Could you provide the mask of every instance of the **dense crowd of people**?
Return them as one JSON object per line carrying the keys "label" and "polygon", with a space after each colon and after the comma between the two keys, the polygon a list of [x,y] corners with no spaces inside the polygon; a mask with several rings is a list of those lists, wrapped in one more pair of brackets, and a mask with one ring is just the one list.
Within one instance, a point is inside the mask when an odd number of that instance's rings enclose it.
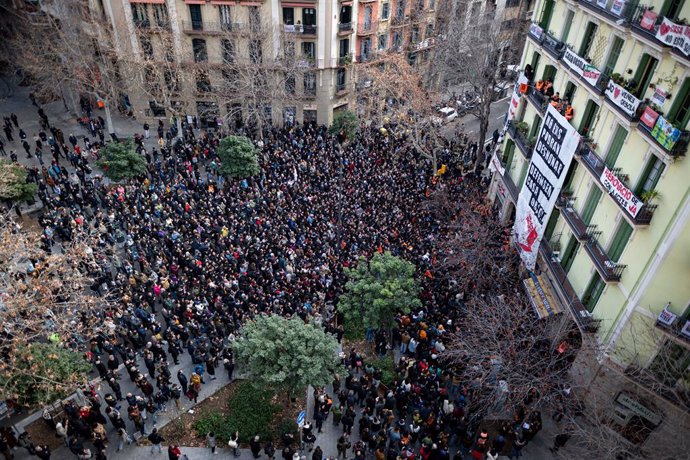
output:
{"label": "dense crowd of people", "polygon": [[[314,320],[342,340],[343,329],[334,308],[346,282],[343,269],[376,252],[389,251],[414,263],[422,286],[420,311],[398,315],[390,338],[385,331],[367,331],[377,353],[386,354],[393,346],[400,355],[395,381],[381,384],[381,375],[360,350],[346,350],[341,357],[351,371],[345,380],[335,379],[331,393],[318,388],[312,420],[303,427],[302,438],[310,452],[318,442],[318,433],[328,418],[344,429],[336,451],[345,458],[387,460],[441,460],[471,458],[494,458],[503,451],[515,458],[541,428],[541,415],[527,405],[489,437],[481,408],[473,407],[473,393],[480,389],[458,378],[458,373],[438,359],[445,349],[444,336],[461,322],[460,298],[478,293],[460,293],[448,278],[436,273],[440,238],[447,229],[423,204],[437,183],[427,159],[418,154],[403,133],[362,128],[354,141],[344,143],[321,126],[298,124],[282,128],[267,128],[257,143],[262,171],[257,177],[231,182],[218,175],[217,137],[185,126],[178,140],[175,123],[158,125],[158,148],[147,147],[148,124],[144,136],[135,136],[137,151],[147,159],[147,174],[126,184],[109,184],[90,167],[104,141],[102,120],[89,118],[90,137],[64,136],[40,110],[42,130],[35,137],[35,149],[23,147],[30,160],[29,179],[38,185],[38,197],[45,207],[40,218],[46,252],[84,230],[95,235],[101,265],[94,268],[92,290],[113,301],[80,319],[93,333],[81,344],[103,384],[104,396],[91,386],[80,389],[81,405],[66,401],[61,417],[45,416],[76,458],[105,458],[108,442],[117,442],[118,452],[140,435],[148,438],[157,453],[164,439],[151,425],[165,408],[185,397],[196,402],[205,379],[214,379],[221,366],[232,380],[235,363],[229,346],[244,322],[265,312]],[[442,179],[457,202],[476,203],[484,193],[479,179],[450,167]],[[439,154],[442,163],[455,164],[454,150],[476,155],[476,147],[465,137],[447,145]],[[12,134],[27,142],[15,115],[4,121],[9,144],[15,143]],[[192,358],[192,368],[172,374],[169,366],[186,353]],[[294,439],[285,438],[283,459],[301,458]],[[39,458],[51,458],[48,446],[30,446]],[[122,393],[121,379],[131,379],[138,391]],[[170,460],[184,456],[177,445],[168,446]],[[312,460],[323,460],[320,445],[311,452]],[[262,448],[257,439],[250,447],[256,457]],[[215,452],[217,443],[211,432],[207,445]],[[271,443],[264,452],[271,459],[276,451]],[[238,438],[229,445],[237,451]]]}

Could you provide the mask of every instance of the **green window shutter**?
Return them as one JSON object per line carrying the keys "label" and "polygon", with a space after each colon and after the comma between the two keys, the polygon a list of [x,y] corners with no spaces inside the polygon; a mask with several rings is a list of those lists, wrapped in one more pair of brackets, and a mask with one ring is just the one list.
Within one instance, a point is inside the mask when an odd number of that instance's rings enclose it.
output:
{"label": "green window shutter", "polygon": [[556,208],[554,208],[551,214],[544,232],[544,239],[548,241],[551,239],[554,230],[557,222],[560,215],[560,211]]}
{"label": "green window shutter", "polygon": [[638,197],[643,193],[651,190],[655,188],[665,168],[665,164],[657,157],[653,156],[645,167],[645,169],[638,183],[635,193]]}
{"label": "green window shutter", "polygon": [[604,68],[604,75],[611,76],[619,58],[624,42],[622,39],[617,36],[615,36],[609,55]]}
{"label": "green window shutter", "polygon": [[535,115],[531,128],[528,138],[529,139],[536,137],[539,131],[541,123],[541,118],[539,115]]}
{"label": "green window shutter", "polygon": [[561,258],[561,265],[566,273],[568,273],[571,267],[575,257],[579,244],[574,236],[571,236],[564,252]]}
{"label": "green window shutter", "polygon": [[513,156],[515,148],[515,144],[512,140],[508,140],[506,144],[506,148],[505,148],[502,160],[505,166],[505,170],[510,170],[512,164]]}
{"label": "green window shutter", "polygon": [[597,25],[592,22],[588,22],[582,42],[579,51],[578,55],[583,58],[586,58],[588,54],[596,32]]}
{"label": "green window shutter", "polygon": [[522,187],[528,170],[529,168],[530,162],[524,162],[523,165],[517,187],[519,191]]}
{"label": "green window shutter", "polygon": [[543,29],[547,30],[553,13],[554,0],[543,0],[542,9],[539,22],[539,26]]}
{"label": "green window shutter", "polygon": [[634,79],[637,84],[637,86],[633,92],[637,98],[641,98],[648,87],[658,63],[658,60],[647,54],[644,54],[636,71]]}
{"label": "green window shutter", "polygon": [[565,20],[564,27],[561,37],[561,41],[565,43],[567,43],[568,38],[574,18],[574,13],[572,10],[568,10]]}
{"label": "green window shutter", "polygon": [[588,311],[591,313],[595,307],[605,287],[605,283],[602,279],[598,273],[595,273],[586,290],[583,296],[582,300]]}
{"label": "green window shutter", "polygon": [[613,240],[608,251],[609,258],[614,262],[618,262],[630,238],[632,232],[632,228],[626,220],[622,220],[620,225],[617,230],[613,238]]}
{"label": "green window shutter", "polygon": [[690,113],[690,78],[686,78],[677,95],[673,105],[669,113],[669,120],[683,128],[687,125],[688,120]]}
{"label": "green window shutter", "polygon": [[583,210],[581,214],[582,221],[587,225],[589,225],[603,193],[599,187],[595,185],[593,185],[589,193]]}
{"label": "green window shutter", "polygon": [[628,133],[627,130],[620,125],[617,125],[612,141],[610,145],[605,159],[605,163],[608,168],[611,169],[613,168],[620,153]]}

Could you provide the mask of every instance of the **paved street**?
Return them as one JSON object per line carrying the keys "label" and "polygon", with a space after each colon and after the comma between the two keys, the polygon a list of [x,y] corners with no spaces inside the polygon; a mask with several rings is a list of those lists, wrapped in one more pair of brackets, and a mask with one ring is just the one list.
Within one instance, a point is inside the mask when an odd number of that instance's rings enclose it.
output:
{"label": "paved street", "polygon": [[[479,135],[479,122],[477,118],[471,114],[455,119],[454,121],[443,126],[441,130],[442,134],[447,138],[451,137],[456,132],[463,132],[469,135],[473,139],[477,139]],[[504,117],[507,112],[510,98],[504,98],[500,100],[492,103],[490,120],[487,132],[486,141],[490,140],[494,130],[502,128]]]}

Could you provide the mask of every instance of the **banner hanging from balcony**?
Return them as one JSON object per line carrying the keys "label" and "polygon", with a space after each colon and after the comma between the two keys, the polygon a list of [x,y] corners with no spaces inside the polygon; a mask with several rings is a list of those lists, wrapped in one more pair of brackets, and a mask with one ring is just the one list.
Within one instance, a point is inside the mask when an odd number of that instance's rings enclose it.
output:
{"label": "banner hanging from balcony", "polygon": [[625,113],[632,118],[634,117],[641,101],[638,99],[624,88],[610,80],[607,87],[606,96],[610,100]]}
{"label": "banner hanging from balcony", "polygon": [[590,64],[584,59],[579,56],[570,48],[567,48],[563,57],[564,62],[574,71],[584,79],[588,83],[592,86],[596,86],[596,85],[601,73],[596,67]]}
{"label": "banner hanging from balcony", "polygon": [[620,203],[633,218],[635,218],[639,212],[643,204],[641,200],[634,195],[632,191],[628,189],[608,167],[604,167],[604,170],[600,178],[602,184],[610,196]]}
{"label": "banner hanging from balcony", "polygon": [[690,55],[690,26],[684,25],[676,24],[667,18],[664,18],[657,31],[656,36],[657,39],[667,45],[677,49],[687,56]]}
{"label": "banner hanging from balcony", "polygon": [[529,271],[534,269],[541,240],[549,218],[561,189],[574,154],[580,142],[580,136],[575,129],[553,106],[549,105],[542,125],[537,138],[527,176],[518,198],[513,235],[519,248],[521,257]]}
{"label": "banner hanging from balcony", "polygon": [[519,103],[522,96],[520,89],[521,85],[529,85],[529,81],[526,76],[521,72],[515,84],[507,114],[505,124],[504,122],[503,133],[507,129],[508,123],[514,118],[519,106]]}

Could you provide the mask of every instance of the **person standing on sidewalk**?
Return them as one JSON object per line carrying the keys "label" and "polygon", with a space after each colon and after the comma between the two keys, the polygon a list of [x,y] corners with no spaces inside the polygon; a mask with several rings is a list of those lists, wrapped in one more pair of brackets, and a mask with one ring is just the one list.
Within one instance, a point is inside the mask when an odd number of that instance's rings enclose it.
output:
{"label": "person standing on sidewalk", "polygon": [[212,454],[216,454],[218,453],[216,449],[217,447],[216,440],[214,432],[209,432],[207,435],[207,444],[210,449]]}
{"label": "person standing on sidewalk", "polygon": [[232,450],[233,448],[233,456],[237,458],[238,457],[240,456],[239,447],[239,433],[237,430],[236,432],[232,434],[230,440],[228,441],[228,445]]}
{"label": "person standing on sidewalk", "polygon": [[157,428],[153,428],[151,434],[149,434],[148,439],[152,444],[151,453],[155,453],[157,450],[157,453],[162,453],[162,449],[161,444],[164,440],[164,439],[158,432]]}
{"label": "person standing on sidewalk", "polygon": [[149,139],[150,135],[150,130],[149,124],[145,122],[143,125],[145,139]]}
{"label": "person standing on sidewalk", "polygon": [[555,436],[554,441],[553,448],[552,446],[549,450],[554,454],[558,452],[560,448],[564,447],[567,442],[570,438],[570,434],[566,431]]}

